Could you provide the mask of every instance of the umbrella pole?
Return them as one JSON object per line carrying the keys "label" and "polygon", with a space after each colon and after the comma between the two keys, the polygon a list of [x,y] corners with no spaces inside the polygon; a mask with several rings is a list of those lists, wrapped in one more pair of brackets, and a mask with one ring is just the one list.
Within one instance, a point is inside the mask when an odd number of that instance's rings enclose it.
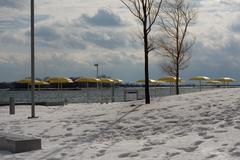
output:
{"label": "umbrella pole", "polygon": [[199,82],[200,92],[202,90],[201,85],[201,79]]}
{"label": "umbrella pole", "polygon": [[172,83],[170,81],[170,95],[172,95]]}
{"label": "umbrella pole", "polygon": [[103,103],[103,83],[101,83],[101,103]]}
{"label": "umbrella pole", "polygon": [[157,93],[156,88],[157,90],[156,83],[155,86],[155,97],[157,97]]}
{"label": "umbrella pole", "polygon": [[60,102],[60,85],[61,84],[57,83],[57,88],[58,86],[57,93],[57,101]]}
{"label": "umbrella pole", "polygon": [[87,103],[89,103],[89,94],[88,89],[89,85],[88,87],[88,81],[87,83]]}
{"label": "umbrella pole", "polygon": [[61,82],[60,87],[61,85],[60,96],[61,99],[60,99],[62,103],[63,99],[63,84]]}
{"label": "umbrella pole", "polygon": [[30,93],[31,95],[30,91],[29,87],[30,89],[29,84],[27,84],[27,93],[26,91],[27,95],[26,98],[27,96],[27,102],[29,102],[30,98]]}
{"label": "umbrella pole", "polygon": [[115,101],[114,96],[114,91],[115,87],[113,82],[111,86],[113,87],[112,88],[111,101],[114,102]]}

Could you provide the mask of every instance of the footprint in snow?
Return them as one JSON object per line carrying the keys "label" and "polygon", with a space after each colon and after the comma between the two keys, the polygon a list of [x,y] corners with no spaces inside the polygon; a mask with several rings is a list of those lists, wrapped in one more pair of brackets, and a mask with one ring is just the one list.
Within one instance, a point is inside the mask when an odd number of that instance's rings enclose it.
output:
{"label": "footprint in snow", "polygon": [[240,130],[240,126],[238,125],[239,126],[234,126],[234,128]]}
{"label": "footprint in snow", "polygon": [[154,148],[150,147],[147,147],[143,148],[137,151],[139,152],[152,150]]}
{"label": "footprint in snow", "polygon": [[218,156],[217,154],[212,154],[206,157],[208,159],[214,158]]}
{"label": "footprint in snow", "polygon": [[180,131],[182,132],[175,133],[174,135],[181,137],[189,135],[184,131]]}
{"label": "footprint in snow", "polygon": [[165,154],[169,157],[173,157],[180,154],[180,152],[170,152],[172,153],[168,152]]}
{"label": "footprint in snow", "polygon": [[149,146],[162,145],[166,143],[167,142],[156,140],[147,140],[147,141],[144,145],[144,146],[149,147]]}
{"label": "footprint in snow", "polygon": [[128,153],[124,153],[117,156],[120,158],[132,157],[136,157],[140,155],[138,153],[130,152]]}
{"label": "footprint in snow", "polygon": [[178,148],[176,149],[182,150],[186,152],[193,152],[199,147],[197,146],[192,146],[188,147]]}
{"label": "footprint in snow", "polygon": [[73,128],[68,128],[65,130],[69,131],[73,130]]}
{"label": "footprint in snow", "polygon": [[100,149],[96,155],[98,157],[103,156],[105,154],[106,150],[102,149],[101,150]]}
{"label": "footprint in snow", "polygon": [[211,139],[215,137],[216,136],[211,135],[207,135],[202,137],[205,139]]}
{"label": "footprint in snow", "polygon": [[193,145],[195,146],[198,146],[203,143],[205,142],[203,141],[197,141],[196,142],[195,141]]}

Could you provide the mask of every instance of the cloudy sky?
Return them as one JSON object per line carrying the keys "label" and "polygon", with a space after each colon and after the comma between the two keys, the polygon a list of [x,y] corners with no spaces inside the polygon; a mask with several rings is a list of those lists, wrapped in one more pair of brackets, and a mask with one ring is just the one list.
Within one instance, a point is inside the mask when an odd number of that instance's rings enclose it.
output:
{"label": "cloudy sky", "polygon": [[[134,82],[135,80],[142,79],[144,74],[144,56],[142,47],[137,35],[140,29],[137,25],[136,20],[119,0],[38,0],[35,2],[36,22],[35,26],[36,34],[36,77],[43,78],[49,76],[57,76],[62,75],[71,77],[86,76],[96,76],[95,62],[99,64],[100,74],[105,74],[113,77],[120,78],[128,82]],[[186,79],[192,76],[199,75],[206,75],[215,78],[222,76],[230,76],[240,80],[240,0],[194,0],[193,2],[198,10],[198,17],[197,22],[189,29],[197,38],[194,48],[191,49],[192,57],[189,68],[183,71],[181,76]],[[30,10],[29,6],[30,0],[0,0],[0,81],[13,81],[18,80],[30,75]],[[161,57],[155,53],[150,53],[150,78],[155,79],[165,75],[160,69],[160,65]]]}

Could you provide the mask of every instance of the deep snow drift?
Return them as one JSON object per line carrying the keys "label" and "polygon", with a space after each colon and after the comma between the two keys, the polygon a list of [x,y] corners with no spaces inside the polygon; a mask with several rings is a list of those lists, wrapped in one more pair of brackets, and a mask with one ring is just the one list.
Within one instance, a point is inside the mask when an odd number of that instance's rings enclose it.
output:
{"label": "deep snow drift", "polygon": [[64,106],[48,107],[40,106],[36,106],[36,113],[39,119],[26,119],[30,114],[30,106],[16,106],[16,115],[12,116],[8,115],[8,106],[4,107],[0,107],[0,132],[6,132],[37,137],[42,139],[42,150],[35,151],[17,154],[12,154],[4,151],[0,151],[0,160],[10,160],[14,159],[23,160],[121,160],[224,160],[240,160],[240,89],[218,89],[216,90],[153,99],[151,105],[144,105],[143,101],[128,102],[107,104],[71,104]]}

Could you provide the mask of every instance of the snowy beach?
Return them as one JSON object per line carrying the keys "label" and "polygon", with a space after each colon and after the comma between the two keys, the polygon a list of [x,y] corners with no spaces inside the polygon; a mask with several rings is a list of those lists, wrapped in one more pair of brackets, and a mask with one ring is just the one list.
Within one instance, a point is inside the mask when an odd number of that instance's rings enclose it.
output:
{"label": "snowy beach", "polygon": [[37,137],[42,139],[42,150],[28,152],[17,154],[13,154],[4,151],[0,151],[0,159],[3,160],[106,160],[208,160],[240,160],[240,89],[217,89],[213,90],[176,96],[161,97],[152,99],[151,105],[145,105],[144,101],[122,102],[103,104],[70,104],[63,106],[45,107],[47,106],[36,106],[36,115],[40,117],[36,119],[26,119],[30,114],[30,106],[16,106],[16,114],[10,117],[9,113],[8,106],[0,107],[0,132]]}

